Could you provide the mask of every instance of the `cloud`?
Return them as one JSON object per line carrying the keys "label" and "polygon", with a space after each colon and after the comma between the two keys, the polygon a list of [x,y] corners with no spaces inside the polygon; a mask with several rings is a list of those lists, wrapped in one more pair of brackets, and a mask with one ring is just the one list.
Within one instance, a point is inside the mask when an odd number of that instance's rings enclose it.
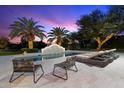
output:
{"label": "cloud", "polygon": [[[16,21],[18,17],[23,17],[32,18],[30,17],[34,18],[35,21],[39,21],[39,25],[41,25],[45,26],[45,27],[44,31],[45,29],[48,33],[52,28],[52,27],[56,27],[60,26],[61,27],[65,27],[67,30],[72,31],[77,31],[77,27],[75,23],[76,21],[80,16],[80,15],[89,13],[90,12],[94,9],[96,8],[100,8],[101,7],[102,11],[103,10],[107,9],[105,8],[106,6],[58,6],[60,5],[56,6],[52,5],[52,6],[33,5],[27,6],[22,5],[20,6],[16,5],[16,6],[9,5],[11,6],[0,6],[0,35],[4,35],[6,36],[10,33],[10,29],[8,29],[9,25],[14,21]],[[21,40],[18,38],[16,38],[10,41],[16,42],[18,42]]]}

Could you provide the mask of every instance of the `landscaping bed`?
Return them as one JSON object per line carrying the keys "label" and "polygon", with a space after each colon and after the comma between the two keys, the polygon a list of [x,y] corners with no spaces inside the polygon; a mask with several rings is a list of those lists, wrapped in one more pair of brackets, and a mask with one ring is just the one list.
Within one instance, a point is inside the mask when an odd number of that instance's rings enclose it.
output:
{"label": "landscaping bed", "polygon": [[0,56],[12,55],[21,54],[22,52],[23,51],[15,50],[2,50],[1,48],[0,52]]}

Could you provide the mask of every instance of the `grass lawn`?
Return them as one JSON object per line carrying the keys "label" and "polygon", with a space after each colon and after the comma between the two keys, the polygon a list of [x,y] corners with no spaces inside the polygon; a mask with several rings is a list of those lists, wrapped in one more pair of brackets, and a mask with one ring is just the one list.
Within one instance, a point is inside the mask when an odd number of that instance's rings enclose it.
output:
{"label": "grass lawn", "polygon": [[4,51],[0,51],[0,56],[1,56],[14,55],[22,53],[20,52],[10,52]]}
{"label": "grass lawn", "polygon": [[11,49],[8,50],[0,49],[0,56],[15,55],[18,54],[22,54],[24,52],[22,51],[27,51],[27,53],[34,53],[38,52],[38,49],[33,48],[35,49],[30,49],[24,48],[24,50],[19,50],[15,49],[11,50]]}

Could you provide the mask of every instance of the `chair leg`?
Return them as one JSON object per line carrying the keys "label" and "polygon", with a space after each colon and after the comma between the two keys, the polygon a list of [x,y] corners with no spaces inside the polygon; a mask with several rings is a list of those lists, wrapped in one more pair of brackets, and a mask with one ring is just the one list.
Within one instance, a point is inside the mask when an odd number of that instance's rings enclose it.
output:
{"label": "chair leg", "polygon": [[66,77],[65,80],[69,79],[68,78],[67,68],[66,70],[65,68],[66,74],[65,72]]}
{"label": "chair leg", "polygon": [[78,70],[78,69],[76,65],[74,65],[76,70],[74,71],[77,72]]}
{"label": "chair leg", "polygon": [[65,78],[57,75],[55,74],[55,70],[56,66],[54,64],[53,75],[55,76],[62,79],[67,80],[68,78],[67,69],[63,69],[65,70]]}
{"label": "chair leg", "polygon": [[44,71],[42,67],[42,65],[40,65],[41,71],[42,69],[42,74],[36,79],[35,75],[35,71],[33,71],[33,79],[34,83],[37,83],[40,78],[44,75]]}
{"label": "chair leg", "polygon": [[53,76],[55,72],[55,69],[56,65],[54,65],[53,72]]}
{"label": "chair leg", "polygon": [[40,65],[41,69],[44,75],[44,71],[42,65]]}
{"label": "chair leg", "polygon": [[69,70],[76,72],[79,70],[77,69],[76,65],[74,65],[75,69],[70,69],[69,67]]}
{"label": "chair leg", "polygon": [[[9,81],[11,83],[23,75],[25,74],[23,73],[19,75],[19,76],[14,79],[13,78],[14,74],[14,72],[13,72],[11,77]],[[12,79],[13,79],[13,80],[12,80]]]}

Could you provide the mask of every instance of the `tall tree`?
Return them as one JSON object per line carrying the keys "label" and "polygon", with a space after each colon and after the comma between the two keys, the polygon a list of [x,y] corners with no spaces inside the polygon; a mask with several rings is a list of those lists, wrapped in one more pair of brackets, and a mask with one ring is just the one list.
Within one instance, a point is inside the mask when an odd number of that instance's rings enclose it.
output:
{"label": "tall tree", "polygon": [[71,32],[68,34],[68,38],[67,39],[69,43],[75,43],[79,41],[79,34],[76,32]]}
{"label": "tall tree", "polygon": [[106,43],[109,39],[113,37],[118,30],[117,29],[117,25],[112,23],[108,21],[108,15],[103,13],[103,12],[97,9],[93,11],[91,11],[93,12],[88,15],[85,15],[80,18],[77,22],[76,24],[78,25],[79,29],[79,34],[80,32],[83,36],[81,37],[88,39],[93,39],[97,41],[98,45],[97,50],[100,50],[104,43]]}
{"label": "tall tree", "polygon": [[68,45],[68,49],[75,49],[73,50],[78,49],[80,48],[79,45],[79,34],[76,32],[70,32],[68,36],[68,42],[69,40]]}
{"label": "tall tree", "polygon": [[118,25],[118,29],[119,31],[123,31],[124,29],[124,6],[120,5],[115,5],[117,6],[110,6],[108,13],[108,21],[117,25]]}
{"label": "tall tree", "polygon": [[58,27],[54,27],[48,34],[49,39],[48,40],[48,41],[52,41],[56,39],[56,44],[61,45],[63,40],[63,37],[64,39],[67,35],[67,34],[69,31],[64,28]]}
{"label": "tall tree", "polygon": [[33,18],[28,19],[24,17],[20,18],[17,19],[19,20],[12,22],[14,23],[10,25],[10,27],[11,31],[9,35],[11,38],[12,39],[16,37],[20,37],[21,35],[21,37],[26,39],[27,41],[28,39],[28,46],[31,50],[33,47],[33,40],[35,39],[35,35],[42,39],[44,39],[42,38],[46,35],[42,32],[46,32],[43,30],[42,30],[44,27],[40,25],[38,25],[38,22],[34,21]]}

